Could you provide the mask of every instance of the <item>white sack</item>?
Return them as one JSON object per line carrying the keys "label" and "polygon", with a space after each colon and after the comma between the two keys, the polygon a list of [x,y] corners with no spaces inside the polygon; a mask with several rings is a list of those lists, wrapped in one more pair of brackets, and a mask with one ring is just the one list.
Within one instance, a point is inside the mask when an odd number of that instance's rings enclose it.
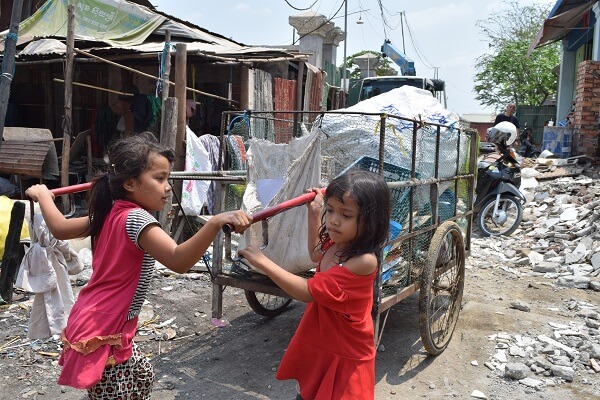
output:
{"label": "white sack", "polygon": [[[325,135],[322,144],[323,155],[334,157],[339,171],[345,168],[364,155],[379,159],[379,143],[380,115],[338,115],[330,113],[324,116],[321,122],[313,124],[313,130],[321,130]],[[346,112],[380,113],[437,124],[452,126],[458,123],[459,119],[458,115],[444,108],[441,103],[426,90],[408,86],[404,86],[360,102],[353,106],[339,111]],[[384,149],[384,161],[411,170],[411,163],[413,126],[412,121],[405,121],[394,118],[386,118],[386,139]],[[436,142],[436,126],[419,130],[417,138],[416,171],[421,179],[434,177],[434,158]],[[451,128],[442,128],[440,134],[440,164],[439,177],[454,177],[456,170],[458,131]],[[466,135],[460,135],[460,167],[466,160],[468,152]]]}
{"label": "white sack", "polygon": [[[243,200],[243,207],[249,214],[304,194],[307,189],[318,186],[320,178],[320,158],[321,142],[318,133],[312,133],[293,140],[288,144],[277,144],[261,139],[251,139],[247,155],[248,165],[248,181]],[[268,220],[268,245],[263,252],[276,263],[291,272],[295,273],[308,270],[314,266],[309,256],[307,246],[307,213],[304,205],[276,215]],[[262,234],[261,223],[256,223],[245,233],[238,247],[245,248],[250,241],[257,244],[262,244]],[[266,205],[259,200],[262,197],[270,198],[268,191],[282,185]],[[264,186],[268,189],[259,194],[259,186]]]}

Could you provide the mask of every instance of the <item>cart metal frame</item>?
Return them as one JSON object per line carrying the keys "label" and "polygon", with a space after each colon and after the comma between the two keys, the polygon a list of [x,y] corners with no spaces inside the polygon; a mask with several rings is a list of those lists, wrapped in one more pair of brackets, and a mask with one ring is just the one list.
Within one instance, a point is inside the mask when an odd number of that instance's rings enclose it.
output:
{"label": "cart metal frame", "polygon": [[[464,281],[464,262],[470,251],[476,169],[477,142],[475,133],[467,133],[452,127],[383,114],[336,112],[318,113],[296,112],[269,112],[247,111],[243,114],[232,112],[224,112],[222,122],[221,148],[224,148],[224,136],[230,133],[232,121],[242,118],[246,121],[254,117],[270,119],[279,123],[286,122],[291,132],[287,134],[289,139],[299,136],[301,122],[310,124],[327,114],[349,115],[355,114],[379,117],[379,160],[378,173],[382,174],[384,170],[384,147],[388,128],[386,123],[389,118],[401,119],[404,124],[412,124],[412,145],[410,179],[387,183],[390,188],[406,188],[409,193],[409,204],[408,227],[390,243],[395,248],[406,246],[410,255],[415,251],[415,239],[427,234],[430,238],[426,244],[427,254],[423,260],[410,266],[410,275],[405,285],[391,288],[384,285],[380,268],[374,286],[374,303],[372,313],[374,321],[376,343],[378,347],[391,307],[416,292],[421,292],[419,301],[421,337],[425,348],[430,354],[439,355],[449,344],[460,311]],[[218,319],[223,318],[223,293],[226,287],[236,287],[244,290],[253,309],[253,302],[260,301],[253,295],[260,293],[284,299],[278,307],[263,315],[275,315],[283,310],[291,300],[288,295],[267,277],[257,273],[240,274],[224,268],[224,262],[231,254],[231,237],[227,234],[219,234],[213,243],[212,279],[213,284],[212,303],[212,317]],[[439,167],[441,130],[454,129],[460,135],[467,135],[467,164],[460,169],[461,140],[457,140],[455,169],[452,176],[441,178]],[[435,170],[432,177],[420,180],[416,172],[417,136],[424,126],[436,131],[436,139],[434,160]],[[420,187],[429,187],[431,204],[430,225],[418,227],[413,216],[416,211],[415,192]],[[438,201],[442,184],[453,186],[455,194],[453,216],[441,219]],[[218,182],[215,201],[218,212],[225,209],[226,182]],[[459,185],[467,190],[466,201],[461,210],[457,208]],[[268,238],[268,218],[262,220],[263,236]],[[457,224],[460,220],[463,224],[462,228]],[[386,261],[380,257],[381,265]],[[444,305],[438,306],[441,301]]]}

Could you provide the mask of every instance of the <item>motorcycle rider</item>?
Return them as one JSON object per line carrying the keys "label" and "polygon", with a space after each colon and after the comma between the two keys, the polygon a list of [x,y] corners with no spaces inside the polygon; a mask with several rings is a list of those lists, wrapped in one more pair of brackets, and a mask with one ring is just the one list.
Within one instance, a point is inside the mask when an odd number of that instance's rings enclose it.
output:
{"label": "motorcycle rider", "polygon": [[502,122],[508,122],[512,123],[515,127],[517,133],[520,127],[518,118],[514,115],[516,111],[516,104],[512,103],[507,104],[504,112],[497,115],[494,122],[494,126],[495,126]]}

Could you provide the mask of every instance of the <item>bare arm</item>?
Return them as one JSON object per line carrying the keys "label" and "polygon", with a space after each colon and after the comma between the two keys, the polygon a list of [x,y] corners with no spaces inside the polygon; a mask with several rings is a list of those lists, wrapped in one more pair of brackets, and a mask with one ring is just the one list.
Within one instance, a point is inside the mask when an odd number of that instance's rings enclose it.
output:
{"label": "bare arm", "polygon": [[247,260],[255,267],[261,270],[283,290],[295,299],[308,303],[314,300],[308,288],[308,282],[306,279],[291,273],[285,270],[276,264],[264,255],[257,246],[252,245],[247,248],[238,251],[239,255],[243,257]]}
{"label": "bare arm", "polygon": [[44,220],[52,235],[59,240],[65,240],[84,237],[84,234],[89,225],[89,217],[65,218],[64,216],[56,206],[54,202],[54,196],[45,185],[33,185],[24,193],[33,200],[39,203]]}
{"label": "bare arm", "polygon": [[313,188],[312,191],[316,193],[314,200],[307,204],[308,214],[308,229],[307,233],[308,235],[307,242],[308,250],[310,257],[313,262],[318,262],[320,259],[322,254],[317,247],[319,243],[319,237],[318,233],[321,225],[321,216],[324,205],[323,204],[324,198],[319,188]]}
{"label": "bare arm", "polygon": [[138,241],[140,247],[162,264],[174,271],[180,273],[186,272],[194,266],[197,261],[201,259],[205,252],[211,244],[221,228],[226,224],[234,226],[234,231],[240,233],[249,227],[252,219],[243,211],[233,211],[215,215],[197,232],[188,240],[178,245],[174,240],[157,225],[150,225],[141,232]]}

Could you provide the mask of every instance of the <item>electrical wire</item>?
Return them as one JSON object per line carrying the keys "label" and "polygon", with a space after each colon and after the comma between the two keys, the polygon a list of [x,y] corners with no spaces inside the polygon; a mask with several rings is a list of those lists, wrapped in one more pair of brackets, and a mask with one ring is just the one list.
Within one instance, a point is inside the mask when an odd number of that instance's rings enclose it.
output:
{"label": "electrical wire", "polygon": [[305,8],[300,8],[292,5],[288,0],[284,0],[290,8],[291,8],[298,11],[306,11],[312,8],[319,0],[315,0],[309,7]]}
{"label": "electrical wire", "polygon": [[420,46],[418,42],[414,36],[413,37],[412,31],[409,24],[405,14],[404,15],[404,21],[406,24],[410,39],[414,49],[415,49],[415,52],[420,60],[426,67],[430,69],[434,69],[434,67],[432,63],[428,60],[424,53],[419,47]]}
{"label": "electrical wire", "polygon": [[328,23],[338,15],[344,5],[344,2],[348,0],[343,0],[340,6],[333,16],[329,18],[323,23],[313,29],[305,34],[301,36],[292,43],[292,44],[296,44],[300,39],[316,31],[327,24]]}
{"label": "electrical wire", "polygon": [[388,36],[386,28],[388,24],[384,13],[384,8],[381,0],[378,0],[378,3],[380,11],[381,19],[383,23],[383,25],[384,35],[387,40]]}

